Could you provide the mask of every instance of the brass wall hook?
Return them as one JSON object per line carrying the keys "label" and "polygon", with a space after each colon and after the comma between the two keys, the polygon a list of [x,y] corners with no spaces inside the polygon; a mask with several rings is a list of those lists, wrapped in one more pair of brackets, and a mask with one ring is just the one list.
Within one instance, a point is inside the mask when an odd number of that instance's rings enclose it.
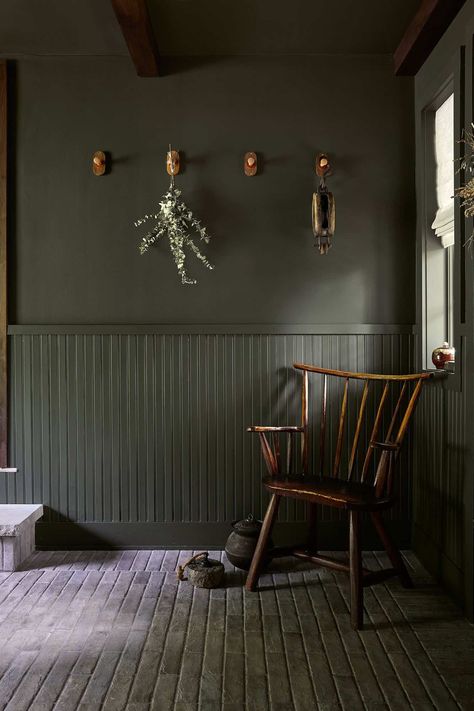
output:
{"label": "brass wall hook", "polygon": [[167,172],[170,176],[174,177],[174,176],[179,174],[180,170],[180,157],[178,151],[172,149],[170,143],[169,148],[167,153],[166,164]]}
{"label": "brass wall hook", "polygon": [[246,176],[255,176],[257,172],[258,167],[258,163],[257,156],[255,152],[247,152],[244,157],[244,172]]}
{"label": "brass wall hook", "polygon": [[100,176],[104,175],[108,167],[108,163],[107,158],[105,152],[99,150],[94,153],[92,159],[92,171],[95,176]]}
{"label": "brass wall hook", "polygon": [[323,181],[327,176],[332,175],[332,167],[330,163],[328,155],[324,153],[319,153],[316,159],[316,173]]}

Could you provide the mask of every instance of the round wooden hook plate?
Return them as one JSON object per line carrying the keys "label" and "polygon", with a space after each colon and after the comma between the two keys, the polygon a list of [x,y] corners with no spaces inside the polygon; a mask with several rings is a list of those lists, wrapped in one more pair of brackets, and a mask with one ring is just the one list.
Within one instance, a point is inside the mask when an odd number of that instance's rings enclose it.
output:
{"label": "round wooden hook plate", "polygon": [[106,157],[104,151],[97,151],[93,154],[92,167],[94,175],[99,176],[105,175],[106,167]]}

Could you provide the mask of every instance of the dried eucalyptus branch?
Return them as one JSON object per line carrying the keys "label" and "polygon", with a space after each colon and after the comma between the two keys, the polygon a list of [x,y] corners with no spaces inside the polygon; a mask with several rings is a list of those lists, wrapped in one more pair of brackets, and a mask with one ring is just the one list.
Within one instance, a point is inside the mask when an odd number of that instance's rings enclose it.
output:
{"label": "dried eucalyptus branch", "polygon": [[[465,217],[474,217],[474,177],[471,177],[466,183],[456,190],[456,196],[462,199],[460,204],[463,209]],[[461,142],[465,143],[469,150],[468,155],[461,160],[459,170],[465,171],[468,170],[471,172],[474,160],[474,124],[471,123],[471,130],[464,130]],[[464,244],[471,251],[474,243],[474,230]]]}
{"label": "dried eucalyptus branch", "polygon": [[162,237],[168,237],[170,247],[182,284],[196,284],[196,280],[188,276],[185,266],[186,257],[185,248],[189,248],[208,270],[214,268],[203,253],[199,249],[190,235],[190,231],[194,230],[205,243],[209,243],[210,237],[207,233],[206,228],[202,226],[201,221],[194,217],[192,212],[180,198],[182,192],[175,187],[172,179],[168,190],[163,196],[159,204],[160,208],[157,213],[148,214],[134,222],[135,227],[139,227],[150,219],[156,220],[156,225],[142,237],[139,248],[142,255]]}

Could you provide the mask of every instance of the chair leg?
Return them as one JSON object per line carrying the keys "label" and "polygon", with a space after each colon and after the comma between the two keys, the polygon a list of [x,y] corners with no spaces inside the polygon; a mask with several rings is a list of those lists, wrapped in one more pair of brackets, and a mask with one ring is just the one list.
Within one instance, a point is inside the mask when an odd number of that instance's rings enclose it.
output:
{"label": "chair leg", "polygon": [[390,536],[384,524],[382,516],[380,512],[376,511],[371,513],[371,516],[373,523],[380,538],[388,555],[393,567],[397,571],[401,584],[406,588],[411,588],[415,587],[404,563],[401,555]]}
{"label": "chair leg", "polygon": [[247,578],[245,586],[248,591],[254,592],[263,566],[267,544],[269,539],[278,510],[280,500],[280,496],[273,494],[266,512],[257,544]]}
{"label": "chair leg", "polygon": [[350,534],[349,547],[350,569],[350,587],[351,609],[351,624],[353,629],[357,630],[363,628],[363,597],[362,574],[362,567],[359,528],[359,511],[349,511],[349,530]]}
{"label": "chair leg", "polygon": [[308,551],[312,553],[318,553],[317,528],[317,504],[309,504],[309,527],[306,542],[306,546]]}

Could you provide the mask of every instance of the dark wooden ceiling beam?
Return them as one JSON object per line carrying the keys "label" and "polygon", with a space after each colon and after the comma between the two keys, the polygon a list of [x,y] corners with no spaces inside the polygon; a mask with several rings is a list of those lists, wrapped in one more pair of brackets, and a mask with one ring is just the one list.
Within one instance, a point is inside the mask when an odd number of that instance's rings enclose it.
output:
{"label": "dark wooden ceiling beam", "polygon": [[421,5],[407,29],[399,45],[394,54],[395,74],[399,76],[414,76],[418,71],[463,5],[466,0],[422,0]]}
{"label": "dark wooden ceiling beam", "polygon": [[146,0],[112,0],[112,5],[121,28],[130,54],[136,68],[139,77],[155,77],[159,75],[158,62],[158,50],[150,18],[146,4]]}

